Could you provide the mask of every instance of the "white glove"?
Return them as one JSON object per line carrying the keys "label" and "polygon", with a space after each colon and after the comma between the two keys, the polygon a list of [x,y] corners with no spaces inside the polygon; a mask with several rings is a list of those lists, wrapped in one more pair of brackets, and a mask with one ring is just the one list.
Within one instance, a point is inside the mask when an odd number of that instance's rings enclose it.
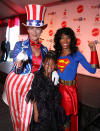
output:
{"label": "white glove", "polygon": [[19,61],[27,61],[28,59],[28,57],[25,51],[23,49],[17,56],[16,60]]}
{"label": "white glove", "polygon": [[59,76],[57,72],[58,71],[53,71],[52,74],[52,82],[54,82],[55,87],[58,83],[59,85]]}

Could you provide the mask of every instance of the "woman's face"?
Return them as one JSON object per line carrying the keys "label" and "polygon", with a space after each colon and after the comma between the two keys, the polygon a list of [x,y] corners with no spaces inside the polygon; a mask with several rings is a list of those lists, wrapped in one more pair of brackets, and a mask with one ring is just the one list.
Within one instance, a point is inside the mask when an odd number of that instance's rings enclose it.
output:
{"label": "woman's face", "polygon": [[33,41],[38,41],[42,32],[42,28],[40,27],[28,27],[27,31],[28,31],[30,39]]}
{"label": "woman's face", "polygon": [[56,64],[54,60],[52,59],[46,59],[43,64],[44,70],[45,70],[45,74],[48,78],[55,69],[56,67]]}
{"label": "woman's face", "polygon": [[71,42],[71,37],[70,39],[69,35],[62,34],[60,41],[60,42],[62,49],[69,49],[69,46]]}

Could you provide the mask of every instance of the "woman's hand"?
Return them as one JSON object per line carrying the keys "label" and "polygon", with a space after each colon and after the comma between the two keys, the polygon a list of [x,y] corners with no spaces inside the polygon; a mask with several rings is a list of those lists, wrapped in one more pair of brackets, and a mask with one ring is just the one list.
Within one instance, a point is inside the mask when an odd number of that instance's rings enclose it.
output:
{"label": "woman's hand", "polygon": [[38,122],[38,116],[39,116],[38,112],[36,113],[34,113],[34,121],[37,122]]}
{"label": "woman's hand", "polygon": [[89,45],[91,51],[96,51],[96,46],[94,42],[95,41],[91,41],[90,40]]}

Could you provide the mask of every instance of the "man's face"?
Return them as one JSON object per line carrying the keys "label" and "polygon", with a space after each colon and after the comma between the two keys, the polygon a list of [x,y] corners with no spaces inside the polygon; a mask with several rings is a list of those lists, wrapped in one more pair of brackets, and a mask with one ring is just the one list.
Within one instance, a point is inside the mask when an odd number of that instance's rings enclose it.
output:
{"label": "man's face", "polygon": [[38,41],[42,32],[42,28],[40,27],[28,27],[27,30],[29,34],[30,39],[33,41]]}

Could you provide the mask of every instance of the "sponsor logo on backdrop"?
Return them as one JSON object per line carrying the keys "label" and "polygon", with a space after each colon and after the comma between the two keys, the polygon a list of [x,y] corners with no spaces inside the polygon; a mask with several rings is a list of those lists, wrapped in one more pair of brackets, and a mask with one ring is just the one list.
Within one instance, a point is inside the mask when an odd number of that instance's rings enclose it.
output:
{"label": "sponsor logo on backdrop", "polygon": [[100,15],[98,13],[95,18],[95,22],[99,22],[100,20]]}
{"label": "sponsor logo on backdrop", "polygon": [[56,11],[51,11],[53,12],[49,12],[48,15],[55,15],[56,13]]}
{"label": "sponsor logo on backdrop", "polygon": [[100,15],[98,14],[94,17],[94,21],[93,25],[97,27],[100,27]]}
{"label": "sponsor logo on backdrop", "polygon": [[53,39],[49,39],[48,41],[47,39],[47,43],[49,43],[48,51],[49,50],[51,50],[53,46],[54,42],[53,44]]}
{"label": "sponsor logo on backdrop", "polygon": [[80,13],[81,13],[85,10],[84,9],[83,5],[79,5],[77,8],[77,12]]}
{"label": "sponsor logo on backdrop", "polygon": [[77,33],[80,33],[80,26],[78,26],[77,30],[76,28]]}
{"label": "sponsor logo on backdrop", "polygon": [[53,34],[53,30],[50,29],[49,32],[49,36],[52,36]]}
{"label": "sponsor logo on backdrop", "polygon": [[73,19],[74,22],[78,22],[79,24],[77,28],[76,29],[76,35],[79,35],[77,36],[81,35],[81,29],[80,22],[82,22],[86,21],[86,18],[84,17],[81,17],[77,18],[73,18]]}
{"label": "sponsor logo on backdrop", "polygon": [[50,24],[50,26],[48,27],[53,28],[53,25],[54,23],[52,18],[49,22]]}
{"label": "sponsor logo on backdrop", "polygon": [[65,8],[63,15],[66,16],[67,16],[67,10]]}
{"label": "sponsor logo on backdrop", "polygon": [[98,28],[94,28],[93,30],[92,28],[92,36],[96,36],[95,37],[99,35],[100,32]]}
{"label": "sponsor logo on backdrop", "polygon": [[50,20],[50,25],[54,24],[53,23],[53,20]]}
{"label": "sponsor logo on backdrop", "polygon": [[63,15],[62,19],[67,19],[67,10],[65,9],[64,8]]}
{"label": "sponsor logo on backdrop", "polygon": [[76,29],[76,35],[78,35],[79,37],[81,30],[79,25]]}
{"label": "sponsor logo on backdrop", "polygon": [[75,45],[79,46],[81,43],[81,42],[80,38],[77,38],[77,44]]}
{"label": "sponsor logo on backdrop", "polygon": [[97,10],[96,16],[94,16],[94,23],[92,23],[96,26],[100,26],[100,13],[99,12],[100,8],[100,4],[96,5],[94,5],[90,7],[94,10],[95,8],[95,12]]}
{"label": "sponsor logo on backdrop", "polygon": [[78,18],[74,18],[73,21],[85,21],[86,19],[87,18],[80,17]]}
{"label": "sponsor logo on backdrop", "polygon": [[67,27],[67,22],[66,21],[62,21],[61,24],[61,26],[62,28]]}
{"label": "sponsor logo on backdrop", "polygon": [[96,5],[91,6],[92,10],[93,9],[99,8],[98,9],[100,8],[100,4]]}
{"label": "sponsor logo on backdrop", "polygon": [[[94,40],[95,45],[96,44],[100,44],[100,41],[98,40]],[[88,41],[88,45],[89,43],[89,42],[92,40]]]}

